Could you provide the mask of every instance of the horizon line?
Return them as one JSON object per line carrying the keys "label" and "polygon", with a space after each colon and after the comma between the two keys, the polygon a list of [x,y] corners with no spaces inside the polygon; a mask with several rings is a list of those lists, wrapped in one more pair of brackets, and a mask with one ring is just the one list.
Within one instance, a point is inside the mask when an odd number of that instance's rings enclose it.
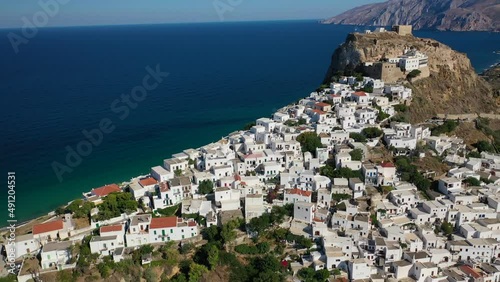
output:
{"label": "horizon line", "polygon": [[[243,20],[221,21],[216,20],[212,21],[186,22],[170,22],[148,23],[134,23],[112,24],[93,24],[71,25],[56,25],[52,26],[36,27],[39,29],[62,28],[95,27],[108,27],[131,26],[141,26],[164,25],[179,25],[202,24],[214,24],[221,23],[219,24],[241,23],[264,22],[280,22],[303,21],[321,21],[321,19],[316,19],[274,19],[252,20]],[[0,27],[0,30],[18,30],[23,28],[22,26],[20,27]]]}

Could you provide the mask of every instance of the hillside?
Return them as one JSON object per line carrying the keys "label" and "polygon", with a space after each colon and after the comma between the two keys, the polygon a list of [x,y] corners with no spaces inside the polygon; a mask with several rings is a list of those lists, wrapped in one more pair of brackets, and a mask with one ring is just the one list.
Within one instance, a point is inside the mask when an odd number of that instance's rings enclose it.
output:
{"label": "hillside", "polygon": [[429,29],[459,31],[500,31],[500,0],[390,0],[386,2],[365,5],[350,10],[329,19],[324,20],[323,23],[328,24],[362,25],[367,26],[390,26],[400,24],[409,24],[413,25],[415,29]]}
{"label": "hillside", "polygon": [[400,55],[405,47],[413,47],[429,56],[429,77],[411,83],[405,82],[414,92],[414,97],[410,111],[412,122],[420,122],[441,113],[445,114],[474,113],[478,112],[485,113],[497,110],[492,88],[486,81],[477,75],[466,55],[453,50],[449,47],[432,39],[417,38],[411,35],[401,36],[392,32],[365,34],[355,33],[349,35],[344,43],[336,49],[333,55],[330,67],[324,80],[327,84],[338,71],[359,71],[363,63],[378,61],[385,57],[396,57]]}

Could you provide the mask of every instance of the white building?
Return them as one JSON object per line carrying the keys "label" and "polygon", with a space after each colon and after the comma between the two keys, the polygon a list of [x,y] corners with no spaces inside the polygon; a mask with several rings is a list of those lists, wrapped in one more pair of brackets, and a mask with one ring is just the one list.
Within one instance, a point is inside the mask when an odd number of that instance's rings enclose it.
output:
{"label": "white building", "polygon": [[65,241],[63,242],[53,242],[45,244],[42,249],[40,256],[41,256],[41,265],[42,269],[53,269],[62,270],[66,266],[70,264],[70,260],[72,256],[70,249],[72,242],[70,241]]}
{"label": "white building", "polygon": [[167,181],[172,178],[174,177],[174,172],[169,171],[164,168],[161,166],[156,166],[151,168],[151,176],[159,182],[162,182]]}
{"label": "white building", "polygon": [[294,205],[294,219],[300,221],[305,222],[309,224],[311,224],[314,218],[314,213],[315,205],[314,203],[300,202],[296,202]]}
{"label": "white building", "polygon": [[348,264],[349,272],[349,277],[350,281],[352,281],[360,279],[369,279],[371,275],[371,269],[369,265],[367,260],[363,258],[361,258],[357,259],[349,260]]}
{"label": "white building", "polygon": [[195,221],[193,220],[186,221],[181,218],[174,216],[169,217],[165,217],[153,218],[151,220],[149,231],[149,242],[154,243],[167,242],[172,240],[175,241],[183,240],[197,236],[199,234],[198,227]]}
{"label": "white building", "polygon": [[34,235],[32,234],[28,234],[24,235],[16,236],[15,241],[16,255],[15,259],[26,255],[35,253],[39,251],[41,246],[39,241],[38,243],[38,241],[34,239]]}
{"label": "white building", "polygon": [[264,212],[263,194],[247,194],[245,198],[245,219],[247,223],[252,219],[252,218],[261,216]]}
{"label": "white building", "polygon": [[460,179],[455,178],[451,177],[447,177],[439,180],[438,190],[442,193],[446,195],[454,193],[457,193],[463,190],[462,187],[462,183]]}
{"label": "white building", "polygon": [[100,227],[100,236],[93,236],[90,242],[91,253],[97,253],[101,255],[101,256],[112,255],[115,249],[125,246],[125,239],[124,241],[125,234],[125,230],[124,225],[120,224],[105,226]]}
{"label": "white building", "polygon": [[149,226],[152,218],[151,214],[144,214],[140,215],[136,215],[130,218],[129,223],[128,229],[125,236],[126,240],[127,247],[133,247],[143,245],[149,243]]}

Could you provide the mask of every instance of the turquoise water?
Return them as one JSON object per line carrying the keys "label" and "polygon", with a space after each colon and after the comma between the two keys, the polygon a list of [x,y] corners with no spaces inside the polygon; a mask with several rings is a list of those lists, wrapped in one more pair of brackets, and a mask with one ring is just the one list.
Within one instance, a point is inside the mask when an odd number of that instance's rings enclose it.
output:
{"label": "turquoise water", "polygon": [[[0,30],[0,51],[3,56],[0,71],[0,91],[2,99],[0,115],[2,171],[15,171],[17,179],[16,215],[18,220],[24,220],[46,213],[91,189],[109,183],[125,181],[136,175],[148,173],[151,166],[162,164],[162,160],[186,148],[195,148],[218,139],[259,117],[271,115],[275,110],[306,95],[320,84],[328,67],[332,52],[355,27],[322,25],[312,21],[286,22],[226,23],[104,27],[52,28],[42,29],[28,44],[20,46],[19,55],[14,54],[6,36],[10,30]],[[498,60],[498,55],[492,54],[499,42],[499,35],[487,33],[417,32],[418,36],[432,37],[468,54],[477,70],[482,70]],[[74,147],[85,138],[81,131],[96,129],[103,118],[108,118],[116,128],[112,133],[104,135],[102,144],[94,148],[71,173],[64,173],[60,182],[52,168],[53,161],[65,164],[66,146]],[[146,66],[158,66],[170,75],[122,120],[110,107],[113,101],[142,83]],[[2,223],[7,216],[6,211],[0,213]],[[6,191],[0,198],[6,199]]]}

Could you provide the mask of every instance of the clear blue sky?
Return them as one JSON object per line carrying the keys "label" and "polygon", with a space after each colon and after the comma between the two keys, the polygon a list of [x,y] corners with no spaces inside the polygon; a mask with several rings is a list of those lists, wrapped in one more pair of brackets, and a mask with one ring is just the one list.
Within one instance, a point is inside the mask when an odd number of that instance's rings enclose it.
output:
{"label": "clear blue sky", "polygon": [[[19,27],[23,26],[22,18],[25,17],[33,23],[33,18],[36,13],[43,10],[39,2],[66,2],[66,4],[59,4],[59,11],[54,15],[49,17],[46,26],[66,26],[99,25],[162,23],[195,22],[230,21],[271,20],[302,19],[320,19],[332,16],[359,5],[377,2],[384,2],[382,0],[247,0],[1,0],[0,8],[0,28]],[[214,3],[218,3],[221,10],[225,4],[236,3],[225,12],[222,19],[214,7]]]}

